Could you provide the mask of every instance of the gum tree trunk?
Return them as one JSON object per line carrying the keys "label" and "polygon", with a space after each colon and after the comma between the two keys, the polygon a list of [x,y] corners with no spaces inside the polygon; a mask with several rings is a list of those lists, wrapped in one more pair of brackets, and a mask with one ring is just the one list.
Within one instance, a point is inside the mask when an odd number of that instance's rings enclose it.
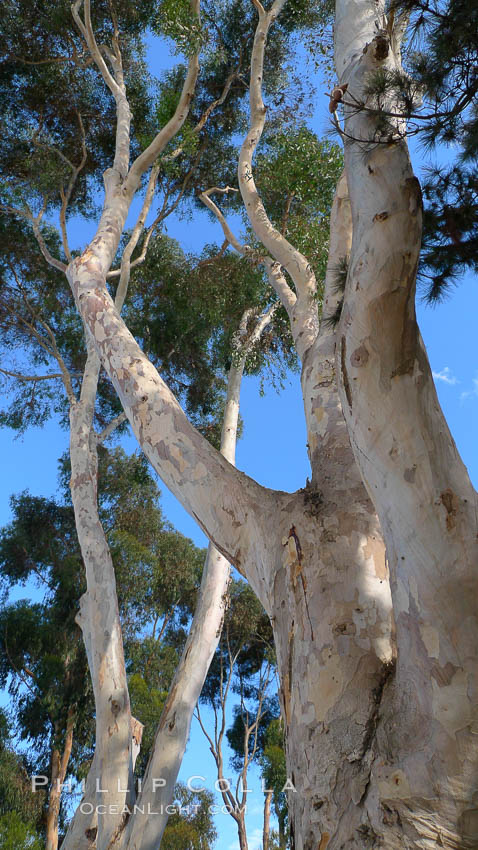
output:
{"label": "gum tree trunk", "polygon": [[270,824],[271,804],[273,792],[269,790],[266,793],[264,804],[264,812],[263,835],[263,850],[269,850],[270,832]]}
{"label": "gum tree trunk", "polygon": [[[398,651],[396,680],[381,711],[369,788],[364,802],[380,846],[391,848],[476,848],[478,844],[478,636],[477,603],[478,579],[477,498],[441,411],[414,314],[415,279],[421,238],[421,192],[412,170],[405,141],[399,137],[404,125],[391,118],[389,139],[377,145],[357,141],[373,139],[374,124],[367,112],[346,111],[345,162],[352,209],[353,239],[345,301],[339,330],[340,344],[337,362],[341,399],[357,462],[379,515],[390,565]],[[339,0],[337,8],[336,62],[339,81],[360,101],[369,73],[378,68],[401,69],[399,47],[395,34],[385,29],[382,4]]]}
{"label": "gum tree trunk", "polygon": [[94,803],[104,805],[104,814],[97,819],[96,847],[100,850],[109,846],[118,830],[118,814],[130,798],[128,790],[132,788],[132,724],[114,571],[110,550],[98,515],[97,498],[97,449],[93,421],[93,417],[100,363],[92,344],[89,341],[87,362],[84,373],[80,400],[70,408],[70,425],[71,491],[78,537],[86,570],[87,590],[81,601],[81,609],[77,619],[85,636],[95,699],[96,717],[95,771],[96,789]]}

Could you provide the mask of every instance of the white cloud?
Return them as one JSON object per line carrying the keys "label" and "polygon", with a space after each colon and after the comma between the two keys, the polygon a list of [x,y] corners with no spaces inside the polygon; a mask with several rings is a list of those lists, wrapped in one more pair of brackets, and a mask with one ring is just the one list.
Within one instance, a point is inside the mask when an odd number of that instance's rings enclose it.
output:
{"label": "white cloud", "polygon": [[474,396],[478,396],[478,376],[473,379],[473,386],[471,390],[462,392],[460,396],[460,400],[463,401],[470,398]]}
{"label": "white cloud", "polygon": [[[261,850],[263,843],[263,832],[261,828],[256,828],[252,830],[247,830],[247,839],[250,850]],[[228,845],[228,850],[238,850],[239,846],[239,842],[238,839]]]}
{"label": "white cloud", "polygon": [[441,381],[449,385],[454,385],[459,383],[458,379],[453,375],[449,367],[445,366],[440,372],[432,372],[435,381]]}
{"label": "white cloud", "polygon": [[263,843],[263,830],[259,828],[255,828],[248,836],[248,843],[251,850],[261,850]]}

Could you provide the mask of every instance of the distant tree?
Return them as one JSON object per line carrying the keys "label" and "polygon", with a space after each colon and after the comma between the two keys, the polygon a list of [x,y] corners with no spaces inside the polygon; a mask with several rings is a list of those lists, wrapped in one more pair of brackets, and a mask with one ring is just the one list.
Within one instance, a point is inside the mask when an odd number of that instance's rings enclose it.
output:
{"label": "distant tree", "polygon": [[0,845],[3,850],[43,850],[44,845],[43,841],[32,827],[26,823],[22,821],[14,810],[8,813],[0,816]]}
{"label": "distant tree", "polygon": [[35,604],[25,600],[3,605],[0,611],[0,680],[2,687],[8,686],[16,708],[17,727],[20,738],[28,742],[32,750],[35,772],[49,777],[49,794],[46,806],[45,829],[48,850],[54,850],[58,842],[61,792],[59,787],[64,782],[72,756],[77,765],[90,755],[94,731],[91,724],[92,692],[88,681],[86,656],[75,618],[82,580],[81,559],[77,548],[74,520],[71,510],[52,501],[25,494],[11,500],[14,521],[0,533],[0,578],[4,588],[31,578],[36,578],[44,599]]}
{"label": "distant tree", "polygon": [[[203,718],[199,705],[196,711],[200,726],[209,743],[210,750],[216,765],[218,786],[225,806],[236,824],[241,850],[247,850],[248,844],[245,818],[248,800],[248,770],[253,763],[258,761],[263,749],[265,732],[272,718],[279,710],[273,684],[275,669],[271,628],[268,618],[250,589],[243,581],[232,580],[229,590],[222,634],[199,701],[209,706],[214,716],[213,724],[207,724]],[[225,774],[224,751],[226,739],[232,749],[231,765],[236,772],[237,782],[232,786]],[[231,726],[227,729],[228,717],[232,709],[234,718]],[[233,704],[234,694],[237,701]]]}
{"label": "distant tree", "polygon": [[0,846],[9,850],[38,850],[43,847],[42,834],[42,824],[44,793],[39,789],[37,793],[32,792],[30,775],[31,767],[24,756],[15,752],[10,739],[8,720],[3,710],[0,709]]}
{"label": "distant tree", "polygon": [[[94,703],[82,638],[75,619],[85,579],[67,483],[69,464],[64,458],[61,465],[64,501],[34,497],[26,493],[11,499],[13,521],[0,532],[0,581],[4,590],[30,580],[37,583],[43,601],[34,604],[25,600],[4,605],[0,610],[0,679],[4,688],[7,684],[16,708],[18,734],[29,744],[35,772],[49,777],[49,795],[46,810],[46,839],[54,848],[61,822],[61,787],[68,773],[82,779],[92,758],[94,741]],[[185,637],[185,627],[193,611],[205,554],[166,523],[158,504],[159,492],[141,456],[127,457],[122,450],[100,451],[99,480],[99,511],[109,541],[118,578],[120,609],[124,624],[128,671],[133,683],[134,707],[138,709],[137,717],[145,726],[145,755],[146,759]]]}
{"label": "distant tree", "polygon": [[176,811],[169,818],[161,843],[162,850],[211,850],[217,837],[217,833],[214,825],[211,811],[214,800],[213,794],[206,791],[195,792],[189,790],[183,783],[178,783],[176,786],[172,805],[176,807]]}
{"label": "distant tree", "polygon": [[268,850],[269,844],[269,809],[272,802],[278,824],[277,837],[278,850],[286,850],[289,844],[287,793],[287,773],[284,743],[283,720],[279,716],[272,719],[266,729],[262,751],[259,758],[261,767],[261,773],[266,790],[263,850]]}

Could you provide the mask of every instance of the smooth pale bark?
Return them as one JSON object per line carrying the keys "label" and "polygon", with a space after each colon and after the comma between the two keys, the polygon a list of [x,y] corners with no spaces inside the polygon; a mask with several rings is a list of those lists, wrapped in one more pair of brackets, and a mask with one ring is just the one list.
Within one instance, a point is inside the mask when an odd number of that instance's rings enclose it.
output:
{"label": "smooth pale bark", "polygon": [[[82,630],[94,691],[96,711],[96,736],[95,757],[88,779],[86,792],[62,844],[62,850],[91,847],[93,842],[97,848],[107,847],[122,833],[126,820],[123,813],[124,806],[133,801],[133,770],[141,738],[142,726],[131,717],[114,570],[110,551],[98,513],[97,494],[97,449],[98,437],[94,430],[93,421],[98,383],[101,365],[93,343],[87,331],[87,358],[83,374],[81,393],[78,401],[70,392],[70,453],[71,471],[70,488],[75,515],[76,528],[86,574],[87,591],[81,599],[77,621]],[[132,253],[137,244],[152,202],[158,169],[152,168],[142,209],[122,257],[120,276],[115,302],[119,311],[123,306],[129,282]],[[95,808],[100,804],[106,806],[106,813],[99,820]]]}
{"label": "smooth pale bark", "polygon": [[[201,526],[222,554],[241,571],[245,560],[249,559],[256,565],[254,570],[257,588],[264,582],[262,566],[266,547],[263,532],[258,525],[267,505],[272,505],[271,492],[234,468],[197,431],[189,422],[177,401],[124,324],[105,287],[105,276],[112,251],[108,246],[113,234],[100,232],[86,252],[69,266],[68,276],[83,319],[94,339],[104,367],[113,382],[134,432],[143,450],[164,482]],[[215,492],[215,500],[211,501],[211,492]]]}
{"label": "smooth pale bark", "polygon": [[[193,714],[221,633],[230,575],[230,562],[210,543],[208,548],[197,605],[191,627],[181,659],[173,680],[157,731],[152,752],[137,802],[137,810],[129,825],[119,846],[133,850],[155,850],[160,844],[168,819],[166,808],[172,800],[175,786],[187,743]],[[243,352],[239,358],[239,362],[230,369],[221,438],[221,453],[231,464],[235,464],[235,458],[241,382],[248,345],[243,343]],[[155,787],[155,780],[161,779],[165,783]],[[148,812],[157,812],[156,816],[148,816]]]}
{"label": "smooth pale bark", "polygon": [[[210,543],[208,549],[198,601],[191,628],[180,663],[174,677],[156,735],[153,750],[142,785],[142,791],[137,802],[138,809],[126,832],[121,846],[133,850],[153,850],[159,846],[168,818],[166,807],[171,801],[189,735],[191,720],[220,637],[230,577],[230,562]],[[220,448],[221,454],[234,466],[237,437],[241,383],[247,355],[271,319],[272,310],[257,319],[252,332],[248,334],[247,323],[251,311],[245,311],[238,335],[238,350],[229,372]],[[165,780],[165,784],[155,788],[154,778]],[[153,817],[147,817],[150,811],[161,813]]]}
{"label": "smooth pale bark", "polygon": [[[86,812],[78,810],[63,843],[63,850],[71,850],[95,846],[100,850],[104,850],[122,837],[127,819],[127,804],[133,801],[133,768],[140,741],[135,739],[129,702],[114,573],[110,552],[97,512],[97,470],[96,437],[93,430],[93,418],[98,378],[101,364],[88,329],[85,324],[88,353],[79,403],[72,400],[70,411],[70,453],[72,469],[71,489],[78,535],[87,574],[87,590],[78,622],[83,631],[95,694],[96,714],[96,748],[83,802],[87,804]],[[108,270],[116,251],[130,205],[145,170],[151,166],[185,121],[196,83],[199,67],[197,54],[191,57],[186,77],[174,115],[130,167],[130,110],[126,94],[119,43],[114,38],[114,53],[110,57],[114,69],[111,75],[96,42],[91,22],[89,0],[84,2],[84,20],[78,15],[82,0],[77,0],[72,9],[75,20],[88,46],[91,55],[116,101],[117,125],[114,165],[105,174],[105,204],[97,233],[93,243],[101,257],[108,256]],[[155,165],[151,172],[142,212],[128,244],[122,264],[115,306],[121,311],[129,281],[132,253],[141,233],[153,196],[157,170]],[[98,819],[96,809],[98,802],[105,806],[105,813]],[[194,0],[191,5],[194,14],[199,12],[198,3]],[[93,814],[86,813],[93,806]]]}
{"label": "smooth pale bark", "polygon": [[95,810],[96,799],[97,763],[95,755],[92,761],[85,783],[83,797],[69,825],[61,846],[61,850],[92,850],[96,847],[97,826],[98,818]]}
{"label": "smooth pale bark", "polygon": [[[178,774],[188,739],[192,716],[220,635],[230,571],[229,562],[210,545],[206,559],[196,612],[181,660],[174,677],[158,728],[151,756],[136,804],[137,808],[118,846],[134,850],[154,850],[159,846],[168,818],[166,807],[171,803]],[[164,781],[164,785],[155,786],[153,779]],[[150,812],[156,813],[153,817]]]}
{"label": "smooth pale bark", "polygon": [[70,409],[70,443],[71,475],[70,488],[74,507],[77,532],[87,577],[87,592],[82,598],[80,623],[88,648],[88,654],[96,706],[96,725],[95,766],[97,787],[94,803],[104,805],[104,813],[97,821],[96,848],[106,850],[122,828],[125,818],[121,813],[125,804],[131,800],[132,778],[132,725],[114,570],[109,547],[98,515],[97,498],[97,448],[93,425],[93,416],[100,365],[98,356],[89,341],[87,363],[84,371],[80,400]]}
{"label": "smooth pale bark", "polygon": [[[281,4],[274,4],[269,14],[260,9],[252,56],[250,93],[251,127],[241,150],[239,169],[240,190],[254,231],[276,262],[267,264],[270,281],[287,310],[296,347],[302,362],[301,380],[313,481],[299,494],[294,494],[280,512],[281,552],[269,566],[273,579],[268,610],[272,619],[281,685],[281,701],[286,727],[287,769],[296,791],[289,796],[291,832],[297,850],[331,846],[361,846],[353,843],[369,826],[361,804],[370,776],[374,737],[384,690],[393,674],[391,599],[385,553],[378,521],[354,459],[337,392],[335,373],[335,332],[325,320],[318,329],[315,276],[306,259],[271,225],[253,180],[252,155],[263,131],[265,112],[261,94],[264,51],[267,30]],[[324,318],[335,312],[337,267],[348,257],[353,232],[346,183],[341,177],[331,213],[331,236],[324,297]],[[295,293],[288,285],[281,267],[292,277]]]}
{"label": "smooth pale bark", "polygon": [[[318,330],[318,316],[316,298],[317,287],[314,272],[308,260],[271,224],[255,184],[252,164],[253,156],[265,126],[266,112],[262,97],[262,89],[264,66],[264,56],[268,32],[284,6],[285,0],[275,0],[268,13],[260,6],[251,59],[251,68],[249,92],[250,116],[250,128],[241,147],[238,164],[238,181],[245,208],[255,234],[274,259],[275,263],[266,260],[270,282],[281,300],[289,316],[292,334],[298,355],[302,359],[306,351],[316,338]],[[296,287],[296,294],[290,289],[281,270],[281,266],[289,273]]]}
{"label": "smooth pale bark", "polygon": [[[281,683],[280,694],[285,724],[288,774],[297,792],[289,794],[289,811],[296,850],[309,850],[321,846],[345,846],[363,846],[353,841],[367,823],[361,803],[370,778],[372,747],[383,694],[394,673],[390,590],[384,548],[375,511],[364,488],[349,443],[334,381],[334,336],[325,326],[303,363],[302,379],[307,412],[309,440],[313,437],[313,483],[290,497],[273,519],[280,536],[270,544],[272,582],[269,609],[272,620]],[[326,300],[332,299],[333,274],[329,273],[326,285]]]}
{"label": "smooth pale bark", "polygon": [[[368,113],[345,109],[345,159],[353,222],[353,239],[337,361],[342,403],[357,462],[380,517],[390,563],[398,652],[396,681],[382,708],[368,792],[364,801],[378,845],[390,848],[476,848],[478,844],[478,545],[476,533],[477,498],[441,411],[414,314],[415,278],[420,247],[422,206],[420,188],[412,170],[405,141],[397,139],[404,124],[391,118],[392,143],[365,145],[356,140],[372,140],[375,126]],[[381,3],[337,0],[336,62],[340,83],[347,83],[354,98],[362,99],[367,77],[375,68],[400,69],[400,56],[394,40],[384,28],[384,9]]]}

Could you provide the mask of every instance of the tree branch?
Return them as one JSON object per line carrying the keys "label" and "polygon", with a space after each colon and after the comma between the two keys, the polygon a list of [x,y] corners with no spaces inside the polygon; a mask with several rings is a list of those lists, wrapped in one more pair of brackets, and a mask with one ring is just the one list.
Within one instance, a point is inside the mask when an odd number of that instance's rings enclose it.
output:
{"label": "tree branch", "polygon": [[125,300],[130,278],[131,266],[131,257],[134,250],[143,231],[145,222],[150,210],[154,195],[159,170],[159,166],[155,165],[151,170],[149,177],[148,184],[141,210],[130,238],[123,252],[120,269],[120,278],[115,296],[115,305],[120,313]]}
{"label": "tree branch", "polygon": [[269,283],[275,291],[287,312],[293,328],[295,317],[294,309],[297,299],[295,294],[288,284],[282,272],[280,264],[267,256],[256,256],[250,247],[239,242],[232,232],[224,216],[215,203],[211,200],[210,195],[214,192],[226,193],[237,190],[230,187],[222,188],[214,187],[202,193],[198,196],[208,208],[219,220],[226,238],[225,246],[230,243],[238,253],[258,262],[264,263],[268,274]]}
{"label": "tree branch", "polygon": [[[223,91],[220,97],[213,101],[204,111],[198,122],[193,129],[193,133],[198,134],[205,125],[213,111],[225,101],[228,95],[233,82],[237,77],[237,71],[233,71],[229,75],[226,80]],[[183,152],[183,146],[180,145],[170,154],[162,158],[162,162],[168,162],[173,161]]]}
{"label": "tree branch", "polygon": [[285,279],[279,280],[274,273],[270,278],[271,283],[281,297],[291,319],[291,328],[298,354],[301,360],[318,334],[318,319],[316,299],[316,282],[312,267],[304,256],[290,244],[283,234],[271,224],[255,184],[252,167],[252,159],[264,128],[266,112],[262,97],[262,85],[265,45],[269,29],[283,7],[285,0],[275,0],[270,10],[266,13],[258,0],[252,0],[259,12],[259,21],[255,33],[251,64],[250,87],[250,128],[241,148],[238,167],[239,185],[247,214],[256,235],[276,262],[280,263],[291,277],[297,292],[297,303],[293,304],[291,296],[286,294]]}
{"label": "tree branch", "polygon": [[126,421],[127,418],[125,413],[123,411],[110,422],[100,433],[96,435],[96,441],[97,445],[102,445],[121,424]]}
{"label": "tree branch", "polygon": [[[141,446],[162,479],[211,538],[219,550],[234,563],[240,565],[251,543],[247,538],[249,523],[259,521],[269,500],[268,491],[229,465],[225,460],[189,422],[177,401],[122,321],[104,285],[104,273],[100,262],[90,250],[69,266],[70,282],[86,325],[95,337],[97,348],[105,368],[113,383]],[[215,504],[211,503],[211,481],[215,489]]]}
{"label": "tree branch", "polygon": [[[164,127],[159,131],[155,138],[150,144],[136,159],[132,165],[127,178],[128,188],[137,189],[142,174],[150,167],[166,146],[182,127],[189,113],[190,106],[194,93],[199,72],[199,54],[195,53],[189,60],[187,74],[182,89],[179,101],[174,114]],[[199,0],[192,0],[191,5],[193,14],[199,15]]]}
{"label": "tree branch", "polygon": [[46,375],[26,375],[19,373],[0,368],[0,373],[1,373],[7,376],[15,378],[23,382],[36,382],[45,380],[63,378],[62,373],[53,373]]}
{"label": "tree branch", "polygon": [[81,115],[77,110],[77,114],[81,135],[81,140],[82,156],[78,167],[71,164],[73,170],[65,193],[62,186],[60,191],[61,197],[60,220],[60,224],[62,235],[63,247],[67,261],[71,263],[72,257],[69,247],[66,220],[67,209],[78,177],[85,165],[87,160],[86,139],[85,131]]}
{"label": "tree branch", "polygon": [[30,222],[32,227],[35,238],[45,259],[48,264],[61,271],[66,272],[67,267],[63,262],[52,256],[47,247],[40,229],[40,223],[46,210],[46,202],[44,201],[42,208],[36,217],[35,217],[27,204],[22,211],[21,209],[5,205],[0,208],[6,211],[25,219]]}
{"label": "tree branch", "polygon": [[[105,83],[115,99],[117,114],[115,153],[113,168],[121,178],[125,178],[128,172],[130,151],[130,135],[131,113],[127,99],[123,73],[121,54],[117,38],[115,44],[115,54],[110,56],[114,72],[114,76],[110,73],[96,41],[91,20],[90,0],[76,0],[71,8],[74,19],[86,42],[91,55]],[[84,23],[79,14],[79,9],[84,3]]]}
{"label": "tree branch", "polygon": [[213,187],[201,193],[199,197],[211,212],[216,216],[222,227],[227,242],[233,246],[237,252],[246,257],[251,251],[249,246],[241,244],[236,238],[232,232],[224,216],[215,203],[211,200],[210,195],[216,192],[218,193],[227,194],[230,192],[236,192],[239,190],[228,186],[224,188]]}

